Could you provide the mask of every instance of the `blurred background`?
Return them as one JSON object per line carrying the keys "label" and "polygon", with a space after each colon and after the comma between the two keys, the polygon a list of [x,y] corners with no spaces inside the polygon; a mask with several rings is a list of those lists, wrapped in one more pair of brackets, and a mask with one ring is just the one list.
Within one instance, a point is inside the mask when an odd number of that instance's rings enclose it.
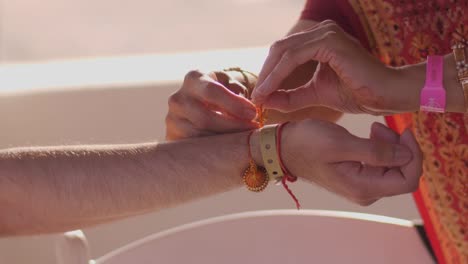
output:
{"label": "blurred background", "polygon": [[[154,0],[0,0],[0,80],[8,79],[14,73],[20,76],[0,84],[0,89],[11,90],[15,81],[32,80],[20,95],[2,96],[0,100],[0,118],[3,130],[0,148],[28,145],[85,144],[100,143],[124,143],[163,139],[167,97],[178,88],[185,72],[192,67],[229,67],[238,59],[249,59],[254,71],[260,67],[268,45],[285,34],[297,19],[304,4],[304,0],[204,0],[192,1],[172,0],[168,1]],[[174,226],[210,217],[237,212],[268,209],[292,209],[294,205],[285,192],[278,188],[270,188],[261,195],[255,195],[243,190],[238,190],[156,213],[84,230],[89,239],[93,257],[100,256],[131,241]],[[71,71],[70,79],[87,79],[87,75],[72,66],[83,62],[92,64],[97,57],[113,66],[109,57],[128,58],[113,62],[129,66],[132,71],[153,73],[157,76],[143,84],[138,82],[109,87],[79,87],[73,83],[51,91],[35,92],[35,78],[42,82],[54,82],[53,66]],[[341,210],[372,213],[414,220],[418,215],[410,195],[389,198],[369,207],[356,206],[310,184],[299,183],[292,186],[306,209]],[[0,239],[0,264],[55,263],[54,248],[55,235]],[[371,122],[383,120],[364,116],[347,116],[339,122],[352,132],[361,136],[367,136]],[[103,75],[118,76],[110,68],[99,68]],[[166,63],[178,66],[171,72],[166,72]],[[32,78],[33,71],[42,73],[44,68],[44,75]],[[175,76],[169,83],[167,75]],[[130,67],[135,64],[142,67]]]}
{"label": "blurred background", "polygon": [[266,45],[286,32],[299,15],[304,2],[303,0],[220,0],[216,1],[210,0],[189,1],[177,0],[166,1],[158,0],[79,0],[1,0],[1,42],[3,62],[25,62],[72,58],[87,56],[108,56],[153,53],[161,53],[229,48],[235,48]]}

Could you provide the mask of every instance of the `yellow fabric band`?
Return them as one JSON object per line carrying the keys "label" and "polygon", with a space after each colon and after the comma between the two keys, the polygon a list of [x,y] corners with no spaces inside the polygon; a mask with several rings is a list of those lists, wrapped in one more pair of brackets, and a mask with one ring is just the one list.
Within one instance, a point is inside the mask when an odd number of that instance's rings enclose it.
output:
{"label": "yellow fabric band", "polygon": [[279,162],[279,157],[277,152],[276,133],[277,129],[277,125],[269,125],[261,128],[260,133],[261,152],[263,161],[264,162],[264,166],[270,176],[270,180],[280,180],[284,175]]}

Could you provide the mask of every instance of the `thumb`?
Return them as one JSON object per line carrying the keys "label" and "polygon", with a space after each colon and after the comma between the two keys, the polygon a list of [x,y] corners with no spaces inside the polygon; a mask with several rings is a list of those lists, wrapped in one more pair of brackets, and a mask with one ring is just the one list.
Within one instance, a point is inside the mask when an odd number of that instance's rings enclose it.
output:
{"label": "thumb", "polygon": [[274,109],[283,112],[290,112],[298,110],[312,106],[316,106],[320,104],[317,95],[314,83],[310,82],[306,84],[297,88],[290,90],[280,90],[275,92],[271,94],[265,102],[263,107],[270,109]]}
{"label": "thumb", "polygon": [[341,158],[347,161],[357,161],[362,162],[368,165],[374,166],[397,167],[407,164],[412,160],[413,156],[412,151],[406,146],[391,142],[386,142],[382,140],[363,139],[353,136],[354,138],[343,143],[343,150],[341,154]]}

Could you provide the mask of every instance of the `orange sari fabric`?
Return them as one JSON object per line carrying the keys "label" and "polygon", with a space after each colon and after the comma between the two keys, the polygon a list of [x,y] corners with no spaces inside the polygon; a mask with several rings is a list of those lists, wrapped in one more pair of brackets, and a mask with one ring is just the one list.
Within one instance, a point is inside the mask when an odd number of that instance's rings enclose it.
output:
{"label": "orange sari fabric", "polygon": [[[325,0],[309,0],[301,18],[315,20],[334,19],[350,33],[357,37],[372,53],[388,65],[399,66],[424,62],[428,55],[443,55],[451,53],[451,47],[454,42],[452,33],[457,32],[468,39],[468,1],[464,0]],[[424,174],[420,182],[420,186],[414,197],[424,222],[426,231],[439,263],[468,264],[468,128],[467,117],[462,114],[411,113],[386,117],[387,124],[396,131],[401,133],[406,127],[412,127],[424,154]],[[329,8],[333,4],[337,8]]]}

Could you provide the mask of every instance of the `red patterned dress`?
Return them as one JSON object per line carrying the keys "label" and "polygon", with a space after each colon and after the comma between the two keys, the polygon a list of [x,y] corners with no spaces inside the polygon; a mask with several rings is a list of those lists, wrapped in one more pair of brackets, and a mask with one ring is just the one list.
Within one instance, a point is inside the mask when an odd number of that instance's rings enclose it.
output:
{"label": "red patterned dress", "polygon": [[[454,31],[468,39],[468,0],[309,0],[302,14],[302,19],[310,19],[316,21],[331,19],[336,21],[348,32],[358,38],[365,47],[383,62],[389,65],[396,66],[419,63],[425,60],[428,55],[443,55],[451,53]],[[439,263],[468,264],[468,123],[463,114],[451,114],[423,113],[417,112],[386,117],[387,124],[400,133],[407,127],[412,127],[424,154],[424,174],[420,182],[419,190],[413,194],[423,220],[425,229]]]}

